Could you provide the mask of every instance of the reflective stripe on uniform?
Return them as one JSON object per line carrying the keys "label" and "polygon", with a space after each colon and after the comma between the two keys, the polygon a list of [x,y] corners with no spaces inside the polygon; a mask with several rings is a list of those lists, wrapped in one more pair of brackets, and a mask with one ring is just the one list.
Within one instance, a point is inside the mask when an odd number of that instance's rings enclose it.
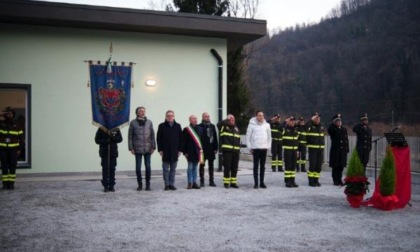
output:
{"label": "reflective stripe on uniform", "polygon": [[283,149],[290,150],[297,150],[298,148],[298,146],[283,146]]}
{"label": "reflective stripe on uniform", "polygon": [[291,171],[285,170],[284,173],[284,177],[287,178],[295,178],[296,173],[294,172],[296,171]]}
{"label": "reflective stripe on uniform", "polygon": [[316,133],[306,132],[306,134],[304,135],[309,136],[316,136],[323,137],[324,135],[324,133]]}
{"label": "reflective stripe on uniform", "polygon": [[326,146],[322,145],[307,145],[308,148],[313,148],[322,149]]}

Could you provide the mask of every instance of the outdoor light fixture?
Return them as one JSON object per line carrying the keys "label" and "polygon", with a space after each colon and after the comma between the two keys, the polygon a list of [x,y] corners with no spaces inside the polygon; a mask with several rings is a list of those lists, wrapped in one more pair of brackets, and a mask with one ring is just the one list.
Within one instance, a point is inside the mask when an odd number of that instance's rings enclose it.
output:
{"label": "outdoor light fixture", "polygon": [[152,79],[148,79],[147,81],[146,79],[146,86],[155,86],[156,85],[156,81]]}

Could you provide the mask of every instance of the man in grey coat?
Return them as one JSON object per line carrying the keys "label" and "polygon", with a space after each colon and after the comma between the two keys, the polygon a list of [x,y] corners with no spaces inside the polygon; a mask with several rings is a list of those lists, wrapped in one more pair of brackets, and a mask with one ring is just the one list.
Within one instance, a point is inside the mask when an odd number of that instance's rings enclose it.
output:
{"label": "man in grey coat", "polygon": [[142,180],[141,167],[142,158],[144,155],[144,161],[146,173],[145,182],[146,180],[146,191],[150,191],[151,165],[150,160],[153,153],[156,148],[155,134],[152,121],[145,116],[147,110],[143,107],[138,107],[136,110],[136,114],[137,118],[131,121],[129,126],[128,139],[128,147],[130,152],[135,155],[136,161],[136,171],[138,186],[137,191],[141,191],[143,188]]}

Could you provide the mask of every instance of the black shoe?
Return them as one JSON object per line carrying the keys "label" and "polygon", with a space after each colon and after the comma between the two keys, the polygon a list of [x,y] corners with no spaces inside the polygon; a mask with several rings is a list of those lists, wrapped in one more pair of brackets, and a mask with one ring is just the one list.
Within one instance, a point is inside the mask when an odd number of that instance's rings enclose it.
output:
{"label": "black shoe", "polygon": [[271,171],[276,172],[276,168],[275,167],[271,169],[273,170]]}
{"label": "black shoe", "polygon": [[142,191],[142,186],[138,186],[137,191]]}
{"label": "black shoe", "polygon": [[104,188],[104,192],[109,192],[109,189],[108,188]]}
{"label": "black shoe", "polygon": [[114,187],[110,187],[109,190],[111,192],[115,192],[115,191]]}
{"label": "black shoe", "polygon": [[322,185],[317,181],[316,180],[315,185],[316,187],[320,187]]}
{"label": "black shoe", "polygon": [[254,189],[258,189],[259,188],[258,185],[254,185]]}
{"label": "black shoe", "polygon": [[201,181],[200,183],[200,187],[205,187],[205,185],[204,181]]}
{"label": "black shoe", "polygon": [[288,188],[292,188],[293,186],[291,182],[289,181],[288,180],[285,184],[286,187]]}
{"label": "black shoe", "polygon": [[260,187],[264,189],[268,188],[267,187],[264,183],[260,183]]}
{"label": "black shoe", "polygon": [[240,187],[236,184],[231,184],[230,187],[237,189]]}
{"label": "black shoe", "polygon": [[146,190],[145,188],[146,191],[151,191],[151,190],[150,186],[146,186]]}
{"label": "black shoe", "polygon": [[225,189],[226,188],[229,188],[229,184],[224,184]]}
{"label": "black shoe", "polygon": [[171,185],[169,185],[169,189],[172,190],[177,190],[177,188],[175,186]]}
{"label": "black shoe", "polygon": [[216,183],[215,185],[214,181],[210,181],[209,186],[212,187],[216,187]]}
{"label": "black shoe", "polygon": [[170,188],[167,184],[164,189],[165,191],[170,190]]}
{"label": "black shoe", "polygon": [[280,172],[284,172],[283,168],[279,167],[278,170]]}
{"label": "black shoe", "polygon": [[199,187],[197,183],[193,183],[192,188],[195,189],[200,189],[200,185]]}

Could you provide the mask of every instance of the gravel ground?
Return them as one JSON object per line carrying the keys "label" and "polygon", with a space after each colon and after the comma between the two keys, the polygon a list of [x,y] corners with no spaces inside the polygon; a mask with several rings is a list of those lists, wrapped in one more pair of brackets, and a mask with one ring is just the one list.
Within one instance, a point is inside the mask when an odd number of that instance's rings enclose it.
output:
{"label": "gravel ground", "polygon": [[128,176],[118,176],[115,193],[103,193],[98,176],[74,180],[70,177],[58,179],[21,178],[16,184],[16,191],[0,191],[0,251],[306,251],[418,251],[420,244],[420,176],[413,175],[411,207],[387,212],[368,207],[356,209],[350,207],[341,188],[332,185],[331,174],[328,169],[322,173],[321,188],[308,187],[306,175],[302,173],[297,174],[298,189],[284,188],[283,173],[266,172],[266,189],[254,189],[250,162],[241,161],[238,179],[239,189],[225,189],[222,185],[222,173],[216,173],[217,188],[205,187],[199,190],[186,190],[186,171],[180,171],[176,178],[177,191],[164,191],[161,175],[155,175],[152,179],[152,192],[136,191],[136,179]]}

